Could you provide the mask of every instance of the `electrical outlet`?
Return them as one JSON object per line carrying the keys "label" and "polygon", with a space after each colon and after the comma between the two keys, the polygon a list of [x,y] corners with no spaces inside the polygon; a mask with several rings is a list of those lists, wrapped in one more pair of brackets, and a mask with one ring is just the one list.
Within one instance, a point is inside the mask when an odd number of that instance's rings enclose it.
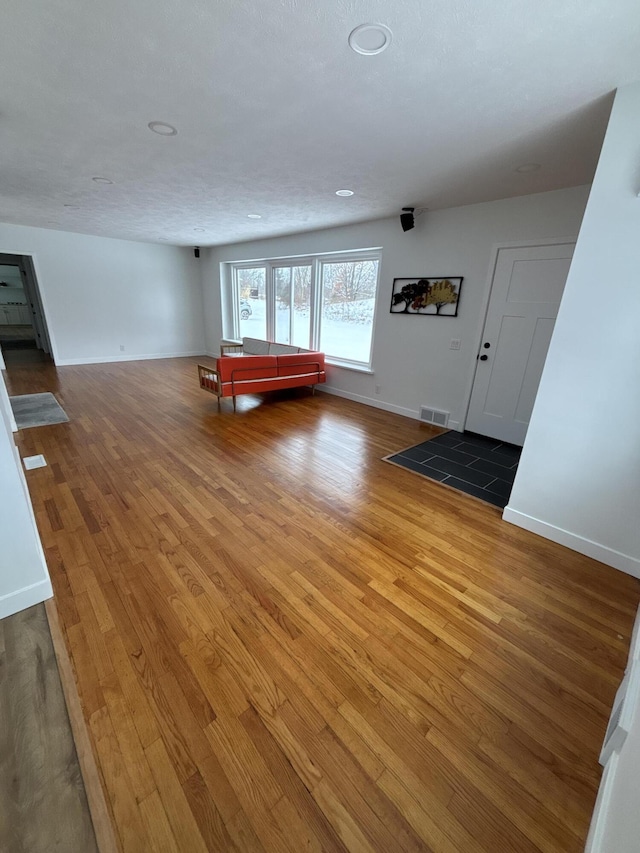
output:
{"label": "electrical outlet", "polygon": [[453,350],[460,350],[461,344],[461,340],[459,339],[451,339],[450,344],[450,349]]}
{"label": "electrical outlet", "polygon": [[380,385],[376,385],[375,388],[375,392],[376,394],[380,394],[381,390],[381,386]]}
{"label": "electrical outlet", "polygon": [[119,348],[121,352],[124,352],[125,351],[125,347],[126,346],[122,345],[121,344]]}

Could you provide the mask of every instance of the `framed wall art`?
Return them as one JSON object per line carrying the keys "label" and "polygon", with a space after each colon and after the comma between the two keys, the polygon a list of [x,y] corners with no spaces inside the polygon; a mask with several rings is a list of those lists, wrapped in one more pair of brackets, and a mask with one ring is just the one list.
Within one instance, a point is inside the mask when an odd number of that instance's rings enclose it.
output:
{"label": "framed wall art", "polygon": [[416,277],[412,278],[394,278],[391,302],[390,313],[420,315],[457,316],[461,288],[463,277]]}

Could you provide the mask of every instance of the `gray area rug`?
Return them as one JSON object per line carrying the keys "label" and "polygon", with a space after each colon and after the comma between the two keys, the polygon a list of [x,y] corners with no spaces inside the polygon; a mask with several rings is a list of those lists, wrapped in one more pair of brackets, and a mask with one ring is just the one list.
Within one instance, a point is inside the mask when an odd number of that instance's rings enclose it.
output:
{"label": "gray area rug", "polygon": [[68,417],[52,393],[40,393],[9,397],[18,429],[23,429],[61,423],[70,421]]}

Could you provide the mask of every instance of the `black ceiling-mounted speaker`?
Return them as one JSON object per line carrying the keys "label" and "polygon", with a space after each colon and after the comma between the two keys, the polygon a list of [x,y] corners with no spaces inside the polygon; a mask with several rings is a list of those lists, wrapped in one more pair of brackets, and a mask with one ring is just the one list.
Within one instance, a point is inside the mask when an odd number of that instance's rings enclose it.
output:
{"label": "black ceiling-mounted speaker", "polygon": [[400,216],[401,225],[404,232],[406,232],[414,228],[415,222],[414,216],[414,212],[415,208],[411,207],[406,207],[401,210],[403,211]]}

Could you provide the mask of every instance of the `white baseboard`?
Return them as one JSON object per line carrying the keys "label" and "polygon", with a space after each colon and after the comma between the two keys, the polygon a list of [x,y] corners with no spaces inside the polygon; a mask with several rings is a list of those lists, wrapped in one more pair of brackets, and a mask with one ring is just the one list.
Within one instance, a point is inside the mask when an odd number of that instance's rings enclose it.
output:
{"label": "white baseboard", "polygon": [[131,361],[161,359],[181,357],[199,356],[205,354],[201,348],[200,350],[151,354],[123,355],[95,357],[88,357],[73,359],[58,359],[55,366],[66,366]]}
{"label": "white baseboard", "polygon": [[[395,405],[378,399],[351,393],[325,384],[315,386],[317,391],[325,392],[366,405],[420,421],[419,411]],[[458,431],[463,431],[459,422],[450,420],[447,425],[447,429]]]}
{"label": "white baseboard", "polygon": [[618,764],[619,754],[615,751],[607,763],[602,776],[588,834],[584,853],[605,853],[604,845],[607,823],[607,819],[611,803],[614,781]]}
{"label": "white baseboard", "polygon": [[419,415],[418,411],[394,405],[377,399],[355,394],[324,384],[320,385],[316,385],[316,391],[320,391],[332,394],[350,400],[407,417],[415,419],[419,419]]}
{"label": "white baseboard", "polygon": [[601,544],[533,517],[507,506],[502,517],[506,521],[599,561],[640,579],[640,560],[629,555],[624,554]]}
{"label": "white baseboard", "polygon": [[16,591],[7,595],[0,597],[0,619],[4,618],[53,597],[53,592],[50,580],[46,579],[37,583]]}
{"label": "white baseboard", "polygon": [[[420,420],[418,411],[388,403],[375,398],[371,398],[361,395],[354,394],[324,383],[315,386],[316,391],[324,392],[393,413],[414,419]],[[448,428],[455,431],[463,431],[459,422],[449,420]],[[207,350],[202,354],[214,358],[218,358],[220,353]]]}

